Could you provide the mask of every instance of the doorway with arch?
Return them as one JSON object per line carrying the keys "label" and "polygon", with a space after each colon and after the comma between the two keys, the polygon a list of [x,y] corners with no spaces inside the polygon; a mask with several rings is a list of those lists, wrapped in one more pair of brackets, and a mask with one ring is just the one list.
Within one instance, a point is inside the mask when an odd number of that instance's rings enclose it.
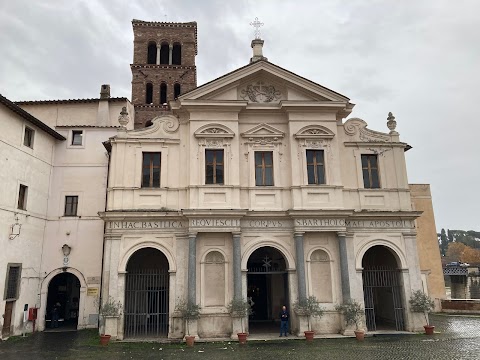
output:
{"label": "doorway with arch", "polygon": [[404,321],[403,286],[399,262],[392,250],[385,246],[381,245],[376,245],[367,250],[363,257],[362,262],[363,271],[362,273],[365,308],[366,324],[369,331],[386,330],[404,331],[405,327]]}
{"label": "doorway with arch", "polygon": [[69,272],[63,272],[54,276],[49,283],[46,306],[45,321],[45,330],[65,331],[72,330],[76,330],[78,326],[81,283],[77,276]]}
{"label": "doorway with arch", "polygon": [[165,255],[159,250],[148,247],[136,251],[129,259],[126,267],[125,290],[124,317],[124,334],[125,338],[168,337],[169,325],[169,264]]}
{"label": "doorway with arch", "polygon": [[249,318],[249,332],[253,333],[272,332],[278,332],[279,326],[279,314],[283,305],[286,305],[289,309],[288,273],[285,259],[281,252],[273,247],[266,246],[256,249],[250,256],[247,263],[247,297],[252,305],[252,313]]}

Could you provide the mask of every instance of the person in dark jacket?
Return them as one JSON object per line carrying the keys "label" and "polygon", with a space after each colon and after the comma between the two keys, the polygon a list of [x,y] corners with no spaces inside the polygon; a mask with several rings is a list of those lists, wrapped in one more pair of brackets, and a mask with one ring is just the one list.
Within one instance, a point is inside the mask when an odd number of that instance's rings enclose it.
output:
{"label": "person in dark jacket", "polygon": [[281,338],[283,334],[286,338],[288,335],[287,336],[288,329],[289,313],[287,310],[286,306],[284,306],[283,305],[282,310],[280,313],[280,321],[281,325],[280,332],[280,336]]}

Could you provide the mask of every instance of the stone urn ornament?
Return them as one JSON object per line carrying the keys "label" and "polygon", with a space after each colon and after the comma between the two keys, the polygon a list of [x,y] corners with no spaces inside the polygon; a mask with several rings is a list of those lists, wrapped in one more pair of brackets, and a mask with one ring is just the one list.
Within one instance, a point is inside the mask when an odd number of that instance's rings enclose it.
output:
{"label": "stone urn ornament", "polygon": [[126,127],[126,125],[130,122],[129,115],[125,106],[121,109],[120,116],[118,117],[118,121],[122,127]]}
{"label": "stone urn ornament", "polygon": [[396,134],[397,132],[395,131],[397,123],[395,120],[395,118],[392,113],[393,112],[389,112],[388,115],[387,120],[387,127],[389,128],[390,132],[390,134]]}

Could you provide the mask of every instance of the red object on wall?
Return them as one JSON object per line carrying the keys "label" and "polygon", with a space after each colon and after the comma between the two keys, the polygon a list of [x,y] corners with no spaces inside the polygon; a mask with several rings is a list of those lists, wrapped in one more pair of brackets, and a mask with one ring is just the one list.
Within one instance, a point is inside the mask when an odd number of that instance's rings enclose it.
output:
{"label": "red object on wall", "polygon": [[29,308],[28,315],[28,319],[29,321],[33,321],[37,319],[37,310],[39,309],[35,308]]}

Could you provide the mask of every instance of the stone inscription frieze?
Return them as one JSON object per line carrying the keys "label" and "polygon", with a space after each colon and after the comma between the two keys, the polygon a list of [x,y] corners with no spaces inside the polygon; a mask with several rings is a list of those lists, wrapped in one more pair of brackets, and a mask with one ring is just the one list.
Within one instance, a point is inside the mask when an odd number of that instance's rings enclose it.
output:
{"label": "stone inscription frieze", "polygon": [[198,230],[205,229],[226,229],[239,228],[246,229],[250,228],[255,229],[288,229],[295,228],[307,231],[315,231],[325,229],[385,229],[415,228],[415,221],[407,220],[348,220],[340,218],[306,218],[290,220],[274,219],[246,219],[216,218],[195,218],[188,221],[184,220],[133,221],[111,221],[107,222],[107,228],[111,230],[140,230],[173,229],[183,230],[194,229]]}

